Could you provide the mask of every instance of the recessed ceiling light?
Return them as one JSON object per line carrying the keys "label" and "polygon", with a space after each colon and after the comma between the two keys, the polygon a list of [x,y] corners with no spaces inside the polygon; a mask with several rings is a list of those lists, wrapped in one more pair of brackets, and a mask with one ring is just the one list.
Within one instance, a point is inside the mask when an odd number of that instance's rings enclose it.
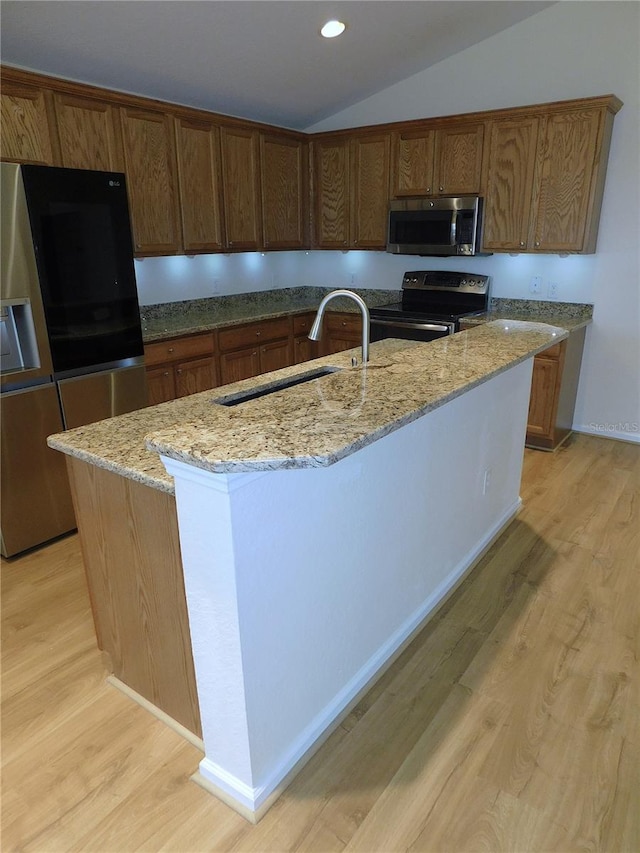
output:
{"label": "recessed ceiling light", "polygon": [[346,27],[346,26],[343,22],[336,20],[330,20],[321,28],[320,32],[323,37],[328,38],[333,38],[343,33]]}

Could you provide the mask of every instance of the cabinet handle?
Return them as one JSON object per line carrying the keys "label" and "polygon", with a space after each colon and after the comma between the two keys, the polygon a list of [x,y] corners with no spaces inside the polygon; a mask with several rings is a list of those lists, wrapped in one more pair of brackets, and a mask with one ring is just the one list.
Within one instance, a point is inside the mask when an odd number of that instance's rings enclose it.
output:
{"label": "cabinet handle", "polygon": [[439,186],[439,190],[440,192],[444,191],[444,187],[443,186]]}
{"label": "cabinet handle", "polygon": [[169,347],[171,348],[168,348],[168,353],[170,354],[174,352],[174,348],[173,347]]}
{"label": "cabinet handle", "polygon": [[430,186],[426,188],[427,195],[428,194],[432,193],[430,192],[432,191]]}
{"label": "cabinet handle", "polygon": [[540,241],[536,241],[535,244],[536,247],[539,247],[540,245]]}
{"label": "cabinet handle", "polygon": [[256,356],[258,355],[257,351],[253,351],[255,352],[252,352],[252,356]]}
{"label": "cabinet handle", "polygon": [[348,243],[347,239],[346,241],[345,239],[343,242],[343,245],[347,245]]}
{"label": "cabinet handle", "polygon": [[164,377],[168,377],[169,376],[169,372],[167,371],[166,370],[163,374]]}
{"label": "cabinet handle", "polygon": [[181,375],[183,371],[182,369],[177,369],[176,373],[179,375]]}
{"label": "cabinet handle", "polygon": [[520,247],[525,247],[525,241],[520,241]]}
{"label": "cabinet handle", "polygon": [[343,327],[347,325],[346,321],[342,321],[342,324],[341,324]]}

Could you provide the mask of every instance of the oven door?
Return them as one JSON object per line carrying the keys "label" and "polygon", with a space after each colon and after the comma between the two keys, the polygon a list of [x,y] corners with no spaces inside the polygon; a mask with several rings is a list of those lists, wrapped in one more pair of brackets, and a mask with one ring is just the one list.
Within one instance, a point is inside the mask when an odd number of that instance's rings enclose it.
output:
{"label": "oven door", "polygon": [[379,319],[371,316],[370,327],[370,338],[372,342],[390,338],[428,342],[452,334],[457,330],[454,322],[443,321],[387,319]]}

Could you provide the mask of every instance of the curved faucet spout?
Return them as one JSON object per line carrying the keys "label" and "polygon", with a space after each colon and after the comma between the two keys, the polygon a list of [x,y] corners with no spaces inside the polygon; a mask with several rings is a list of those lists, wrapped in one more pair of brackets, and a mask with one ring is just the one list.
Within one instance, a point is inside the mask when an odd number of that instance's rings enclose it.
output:
{"label": "curved faucet spout", "polygon": [[343,289],[338,289],[327,294],[322,300],[317,311],[316,317],[307,338],[315,341],[320,340],[322,333],[322,321],[327,304],[333,299],[340,296],[350,298],[356,302],[360,309],[362,316],[362,363],[368,362],[369,358],[370,319],[368,307],[362,298],[357,294],[349,290]]}

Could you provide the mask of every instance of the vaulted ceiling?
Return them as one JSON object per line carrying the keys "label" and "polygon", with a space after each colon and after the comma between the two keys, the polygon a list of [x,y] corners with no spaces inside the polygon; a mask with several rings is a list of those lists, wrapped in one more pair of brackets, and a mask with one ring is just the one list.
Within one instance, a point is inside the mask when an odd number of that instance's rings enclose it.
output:
{"label": "vaulted ceiling", "polygon": [[[1,56],[4,63],[70,79],[300,130],[511,26],[553,4],[504,0],[417,0],[405,1],[368,0],[364,2],[299,0],[205,0],[173,2],[169,0],[78,0],[1,0],[2,28]],[[336,17],[348,24],[344,35],[328,41],[318,35],[322,23]]]}

